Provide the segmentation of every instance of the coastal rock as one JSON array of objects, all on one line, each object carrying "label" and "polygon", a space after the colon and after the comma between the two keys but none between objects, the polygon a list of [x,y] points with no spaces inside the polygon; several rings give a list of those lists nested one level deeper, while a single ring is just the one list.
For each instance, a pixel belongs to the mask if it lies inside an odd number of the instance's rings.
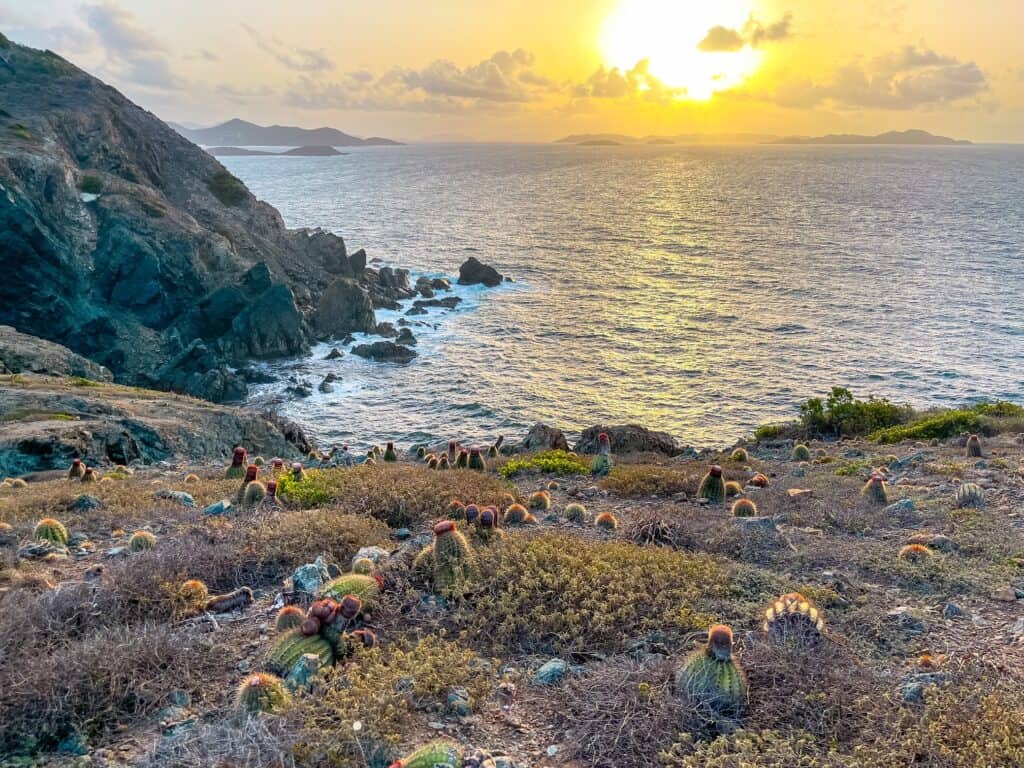
[{"label": "coastal rock", "polygon": [[394,338],[398,336],[398,331],[393,323],[389,322],[382,322],[377,324],[374,332],[377,335],[387,338]]},{"label": "coastal rock", "polygon": [[396,343],[402,345],[417,345],[417,340],[409,328],[404,328],[397,334]]},{"label": "coastal rock", "polygon": [[474,257],[470,257],[460,266],[458,282],[461,285],[471,285],[482,284],[488,287],[495,287],[502,282],[502,275],[492,267],[484,264]]},{"label": "coastal rock", "polygon": [[32,336],[20,333],[10,326],[0,326],[0,373],[19,373],[26,372],[58,376],[76,376],[96,381],[108,382],[113,380],[113,375],[109,370],[101,366],[61,345]]},{"label": "coastal rock", "polygon": [[314,320],[314,324],[318,334],[324,337],[336,337],[351,332],[371,332],[376,324],[373,306],[369,293],[361,286],[350,278],[337,278],[327,289],[321,297]]},{"label": "coastal rock", "polygon": [[568,443],[563,432],[558,429],[542,423],[536,423],[530,430],[519,446],[520,450],[524,452],[544,451],[554,449],[568,451]]},{"label": "coastal rock", "polygon": [[415,351],[406,346],[387,341],[378,341],[373,343],[356,345],[351,351],[355,355],[376,361],[406,363],[418,356]]},{"label": "coastal rock", "polygon": [[288,285],[278,284],[271,287],[237,316],[232,323],[233,351],[236,358],[262,358],[291,356],[307,351],[309,345],[304,318],[296,307],[294,295]]},{"label": "coastal rock", "polygon": [[[441,308],[454,309],[462,302],[461,298],[452,296],[441,299],[421,299],[413,301],[413,308],[424,310],[428,308],[437,307]],[[405,314],[412,314],[412,312],[408,312]]]},{"label": "coastal rock", "polygon": [[243,375],[234,373],[218,362],[219,358],[202,339],[195,339],[184,349],[172,358],[146,382],[154,387],[190,395],[215,402],[239,402],[245,399],[248,391],[247,381]]},{"label": "coastal rock", "polygon": [[603,432],[608,433],[613,453],[659,453],[669,456],[676,456],[685,450],[676,443],[675,439],[666,433],[653,431],[637,425],[605,426],[598,425],[585,430],[575,446],[576,453],[593,454],[598,453],[598,436]]}]

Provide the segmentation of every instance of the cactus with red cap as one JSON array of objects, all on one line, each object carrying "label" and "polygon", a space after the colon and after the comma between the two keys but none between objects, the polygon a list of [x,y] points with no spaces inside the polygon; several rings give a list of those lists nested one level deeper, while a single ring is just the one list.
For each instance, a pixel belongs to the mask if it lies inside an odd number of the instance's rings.
[{"label": "cactus with red cap", "polygon": [[481,472],[486,471],[486,464],[480,446],[475,446],[470,449],[468,463],[468,468],[472,470]]},{"label": "cactus with red cap", "polygon": [[701,481],[698,490],[698,497],[709,500],[714,503],[724,503],[726,496],[726,489],[722,467],[718,465],[711,465],[708,472],[704,476]]},{"label": "cactus with red cap", "polygon": [[901,548],[898,553],[897,560],[905,562],[918,563],[926,562],[933,557],[933,553],[931,549],[924,545],[920,544],[908,544]]},{"label": "cactus with red cap", "polygon": [[[94,469],[90,467],[86,467],[81,478],[81,483],[94,483],[98,481],[97,474]],[[25,481],[20,481],[23,483]]]},{"label": "cactus with red cap", "polygon": [[464,449],[460,449],[457,455],[457,457],[454,463],[455,468],[460,469],[464,469],[468,468],[469,452]]},{"label": "cactus with red cap", "polygon": [[758,517],[758,510],[753,500],[745,499],[739,499],[732,505],[732,514],[736,517]]},{"label": "cactus with red cap", "polygon": [[225,473],[225,479],[240,479],[244,477],[246,473],[247,452],[243,447],[239,446],[233,449],[232,462]]},{"label": "cactus with red cap", "polygon": [[383,456],[383,461],[390,463],[397,462],[398,458],[396,450],[393,442],[388,442]]},{"label": "cactus with red cap", "polygon": [[536,517],[523,506],[519,504],[513,504],[504,512],[503,521],[506,525],[513,525],[534,524],[537,522]]},{"label": "cactus with red cap", "polygon": [[451,463],[447,454],[442,454],[438,460],[437,469],[440,470],[447,470],[451,469]]},{"label": "cactus with red cap", "polygon": [[598,454],[593,460],[591,464],[591,475],[600,477],[607,476],[611,471],[614,463],[611,454],[611,447],[609,435],[605,432],[601,432],[598,436]]},{"label": "cactus with red cap", "polygon": [[606,511],[601,513],[596,517],[595,522],[596,526],[605,530],[616,530],[618,527],[618,521],[612,512]]},{"label": "cactus with red cap", "polygon": [[447,456],[450,463],[454,463],[457,458],[459,448],[458,444],[456,440],[450,440],[448,444]]},{"label": "cactus with red cap", "polygon": [[153,549],[156,546],[157,538],[151,531],[141,530],[135,533],[130,537],[129,544],[129,550],[136,552]]},{"label": "cactus with red cap", "polygon": [[460,583],[471,579],[474,573],[475,554],[470,544],[452,521],[444,520],[434,525],[434,542],[417,556],[413,564],[413,570],[420,576],[430,575],[434,588],[443,593],[450,591]]},{"label": "cactus with red cap", "polygon": [[85,470],[85,466],[81,460],[77,458],[72,460],[72,464],[68,471],[68,478],[74,480],[81,480],[81,478],[84,474]]},{"label": "cactus with red cap", "polygon": [[676,687],[688,697],[692,703],[709,707],[720,712],[736,712],[745,705],[747,697],[747,684],[745,675],[733,656],[733,632],[728,626],[719,624],[710,628],[706,645],[691,654],[676,674]]},{"label": "cactus with red cap", "polygon": [[236,693],[235,703],[236,711],[241,715],[246,716],[264,713],[271,713],[278,712],[286,708],[290,702],[290,698],[282,680],[276,676],[264,673],[256,673],[247,677],[240,685]]},{"label": "cactus with red cap", "polygon": [[862,490],[862,495],[874,502],[883,505],[888,504],[889,500],[887,484],[885,480],[885,476],[880,473],[876,472],[872,474]]},{"label": "cactus with red cap", "polygon": [[275,620],[275,631],[280,633],[299,628],[302,624],[305,618],[305,613],[299,608],[293,605],[289,605],[281,608],[276,615]]},{"label": "cactus with red cap", "polygon": [[477,540],[486,545],[491,543],[504,537],[504,533],[499,527],[500,515],[496,507],[489,506],[480,511],[478,520],[473,530],[474,535]]},{"label": "cactus with red cap", "polygon": [[966,456],[972,458],[981,458],[983,455],[981,441],[979,435],[975,434],[968,435],[966,442]]}]

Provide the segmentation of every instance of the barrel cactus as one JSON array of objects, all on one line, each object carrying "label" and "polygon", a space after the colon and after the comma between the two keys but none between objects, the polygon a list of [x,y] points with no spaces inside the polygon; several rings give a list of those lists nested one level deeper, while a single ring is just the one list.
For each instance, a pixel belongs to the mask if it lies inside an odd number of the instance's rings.
[{"label": "barrel cactus", "polygon": [[536,518],[523,506],[519,504],[512,504],[505,512],[503,520],[506,525],[519,525],[532,523],[536,523]]},{"label": "barrel cactus", "polygon": [[611,449],[610,438],[606,432],[601,432],[598,436],[598,454],[593,460],[591,464],[591,474],[594,476],[603,477],[608,475],[612,470],[614,463],[611,454]]},{"label": "barrel cactus", "polygon": [[246,473],[247,452],[243,447],[239,446],[234,448],[232,456],[232,462],[225,473],[225,479],[242,479]]},{"label": "barrel cactus", "polygon": [[427,461],[427,465],[429,469],[435,470],[439,468],[440,462],[436,456],[431,456]]},{"label": "barrel cactus", "polygon": [[334,652],[329,642],[318,634],[305,635],[300,627],[287,631],[275,640],[268,653],[265,666],[273,672],[284,675],[291,671],[297,661],[305,654],[314,654],[323,666],[330,666],[334,660]]},{"label": "barrel cactus", "polygon": [[776,600],[765,610],[762,630],[771,642],[788,647],[807,647],[818,643],[822,639],[825,628],[825,620],[819,609],[800,593],[794,592],[782,596]]},{"label": "barrel cactus", "polygon": [[448,504],[446,512],[448,519],[455,520],[465,519],[465,515],[466,507],[460,499],[452,499]]},{"label": "barrel cactus", "polygon": [[72,461],[72,464],[68,471],[68,478],[80,480],[85,470],[85,466],[81,460],[77,458]]},{"label": "barrel cactus", "polygon": [[398,458],[396,450],[393,442],[388,442],[383,456],[383,460],[390,463],[397,462]]},{"label": "barrel cactus", "polygon": [[469,456],[469,452],[464,449],[460,449],[455,460],[454,465],[457,469],[464,469],[468,468]]},{"label": "barrel cactus", "polygon": [[178,593],[179,600],[186,605],[191,606],[196,606],[205,605],[209,597],[209,592],[207,586],[203,581],[196,579],[191,579],[183,582],[179,588]]},{"label": "barrel cactus", "polygon": [[529,507],[532,509],[542,511],[550,510],[551,500],[550,494],[546,491],[541,490],[531,494],[529,498]]},{"label": "barrel cactus", "polygon": [[747,451],[743,448],[739,447],[732,452],[730,456],[731,461],[738,463],[746,463],[749,459]]},{"label": "barrel cactus", "polygon": [[981,458],[983,454],[980,437],[976,434],[970,434],[966,441],[966,453],[967,457],[976,458]]},{"label": "barrel cactus", "polygon": [[472,503],[465,506],[462,516],[468,524],[476,524],[479,519],[481,512],[479,506]]},{"label": "barrel cactus", "polygon": [[450,463],[454,463],[457,458],[459,447],[457,440],[450,440],[448,444],[447,453],[448,458]]},{"label": "barrel cactus", "polygon": [[421,445],[422,446],[418,446],[416,453],[417,454],[417,458],[424,461],[427,455],[427,451],[425,447]]},{"label": "barrel cactus", "polygon": [[34,530],[34,537],[36,540],[49,542],[62,547],[67,546],[68,540],[68,532],[64,525],[56,519],[50,518],[46,518],[38,522]]},{"label": "barrel cactus", "polygon": [[862,490],[862,495],[866,498],[878,504],[884,505],[889,503],[888,487],[885,480],[885,476],[877,472],[872,474]]},{"label": "barrel cactus", "polygon": [[769,478],[762,473],[755,473],[748,482],[749,486],[760,488],[765,488],[769,486]]},{"label": "barrel cactus", "polygon": [[352,570],[353,574],[366,575],[372,575],[376,570],[376,563],[370,557],[362,557],[355,560],[352,565]]},{"label": "barrel cactus", "polygon": [[256,673],[247,677],[237,689],[235,701],[236,710],[240,715],[247,716],[262,713],[271,713],[278,712],[286,708],[290,702],[290,698],[282,680],[274,675],[263,673]]},{"label": "barrel cactus", "polygon": [[582,524],[586,522],[588,514],[584,505],[577,502],[572,502],[566,506],[565,511],[566,519],[570,522],[577,524]]},{"label": "barrel cactus", "polygon": [[923,544],[909,544],[902,547],[898,553],[897,560],[900,561],[914,563],[921,563],[930,560],[933,556],[932,550]]},{"label": "barrel cactus", "polygon": [[481,472],[486,471],[486,463],[480,448],[479,446],[475,446],[470,449],[468,461],[468,468],[472,470]]},{"label": "barrel cactus", "polygon": [[618,526],[618,522],[615,516],[611,512],[605,511],[598,515],[595,520],[595,525],[600,528],[607,530],[616,530]]},{"label": "barrel cactus", "polygon": [[380,593],[380,584],[374,576],[356,573],[348,573],[340,576],[326,583],[320,590],[320,597],[329,598],[340,600],[347,595],[356,595],[367,608],[373,607]]},{"label": "barrel cactus", "polygon": [[447,454],[442,454],[438,460],[437,467],[438,470],[447,470],[451,469],[452,463],[449,459]]},{"label": "barrel cactus", "polygon": [[758,510],[756,505],[752,500],[745,499],[739,499],[732,505],[732,514],[736,517],[758,517]]},{"label": "barrel cactus", "polygon": [[289,605],[281,608],[276,615],[275,620],[275,631],[280,633],[299,628],[305,619],[305,613],[299,608],[293,605]]},{"label": "barrel cactus", "polygon": [[461,768],[462,761],[460,748],[454,742],[438,741],[419,748],[407,756],[392,763],[389,768]]},{"label": "barrel cactus", "polygon": [[737,481],[729,481],[725,483],[725,489],[726,497],[729,498],[743,494],[742,493],[742,487]]},{"label": "barrel cactus", "polygon": [[708,472],[704,476],[701,481],[698,490],[698,497],[708,500],[715,503],[724,503],[726,496],[726,490],[722,467],[718,465],[711,465]]},{"label": "barrel cactus", "polygon": [[984,506],[984,493],[981,487],[974,483],[961,483],[957,488],[955,495],[955,503],[957,508],[980,508]]},{"label": "barrel cactus", "polygon": [[[255,507],[265,500],[268,496],[268,492],[267,487],[257,480],[248,483],[245,487],[241,507]],[[275,484],[275,494],[276,492],[276,482]]]},{"label": "barrel cactus", "polygon": [[[97,482],[98,480],[97,474],[94,469],[90,467],[86,467],[81,478],[81,482],[88,484]],[[19,480],[14,483],[20,482],[24,485],[24,480]]]},{"label": "barrel cactus", "polygon": [[141,530],[133,534],[129,540],[129,547],[131,551],[136,552],[153,549],[156,546],[157,538],[151,531]]},{"label": "barrel cactus", "polygon": [[791,461],[802,462],[810,461],[811,455],[809,448],[803,444],[796,444],[792,450],[791,455]]},{"label": "barrel cactus", "polygon": [[705,647],[692,652],[676,675],[676,687],[695,704],[706,706],[721,712],[736,712],[744,706],[747,696],[747,685],[745,675],[733,656],[733,633],[729,627],[719,624],[711,627]]},{"label": "barrel cactus", "polygon": [[479,514],[478,522],[474,529],[474,535],[477,540],[484,544],[489,544],[495,541],[501,540],[504,536],[504,532],[498,527],[499,521],[499,512],[494,506],[487,506]]},{"label": "barrel cactus", "polygon": [[199,484],[200,480],[199,476],[194,473],[190,473],[185,476],[183,482],[186,484]]},{"label": "barrel cactus", "polygon": [[473,575],[475,555],[471,546],[462,533],[457,530],[453,522],[443,521],[434,526],[433,561],[433,582],[436,588],[444,592],[456,587],[459,582],[471,579]]}]

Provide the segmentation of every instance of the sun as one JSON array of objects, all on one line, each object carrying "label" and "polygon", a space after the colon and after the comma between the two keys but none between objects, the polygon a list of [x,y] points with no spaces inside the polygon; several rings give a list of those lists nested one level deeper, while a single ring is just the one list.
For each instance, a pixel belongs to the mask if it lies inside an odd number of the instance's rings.
[{"label": "sun", "polygon": [[649,73],[667,85],[684,91],[680,98],[703,101],[709,99],[715,93],[738,85],[755,72],[760,64],[761,52],[749,46],[726,52],[705,52],[697,47],[712,28],[718,26],[741,31],[752,13],[752,4],[743,0],[718,0],[714,2],[699,0],[624,0],[604,23],[601,35],[601,50],[607,64],[625,71],[632,69],[639,62],[647,59]]}]

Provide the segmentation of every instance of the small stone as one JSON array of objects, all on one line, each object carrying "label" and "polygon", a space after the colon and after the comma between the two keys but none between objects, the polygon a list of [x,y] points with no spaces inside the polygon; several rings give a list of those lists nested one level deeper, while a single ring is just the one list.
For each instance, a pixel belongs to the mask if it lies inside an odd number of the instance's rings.
[{"label": "small stone", "polygon": [[101,500],[94,496],[88,494],[84,494],[79,496],[69,505],[69,509],[73,511],[82,512],[98,509],[102,509],[104,505]]},{"label": "small stone", "polygon": [[155,498],[173,501],[187,507],[197,507],[194,498],[185,491],[172,491],[168,489],[158,489],[155,494]]},{"label": "small stone", "polygon": [[468,717],[472,712],[469,693],[466,688],[452,688],[447,695],[447,707],[449,712],[458,717]]},{"label": "small stone", "polygon": [[549,758],[553,758],[557,755],[559,751],[559,747],[556,745],[552,745],[547,748],[546,753]]},{"label": "small stone", "polygon": [[991,599],[1002,602],[1015,602],[1018,598],[1015,590],[1011,586],[1006,586],[1000,588],[991,594]]},{"label": "small stone", "polygon": [[887,506],[883,510],[884,513],[893,513],[905,511],[913,511],[915,508],[915,503],[912,499],[908,499],[901,499]]},{"label": "small stone", "polygon": [[186,691],[179,689],[171,692],[168,696],[170,703],[179,707],[188,707],[191,703],[191,699],[190,694]]},{"label": "small stone", "polygon": [[250,662],[244,659],[239,661],[237,665],[237,669],[244,674],[249,672],[251,668]]},{"label": "small stone", "polygon": [[295,692],[300,690],[311,691],[313,686],[313,682],[320,670],[320,662],[316,654],[304,654],[296,663],[285,679],[285,684],[291,692]]},{"label": "small stone", "polygon": [[532,685],[540,687],[547,686],[556,685],[561,681],[568,670],[568,665],[563,659],[552,659],[541,666],[534,675],[531,681]]},{"label": "small stone", "polygon": [[904,702],[916,704],[923,702],[924,694],[927,688],[949,680],[950,678],[947,673],[915,673],[905,676],[901,684],[901,696]]},{"label": "small stone", "polygon": [[325,357],[326,360],[332,360],[341,359],[344,355],[343,351],[337,348],[332,348],[331,350]]},{"label": "small stone", "polygon": [[128,551],[128,547],[115,547],[107,550],[105,554],[106,558],[115,558],[127,555]]},{"label": "small stone", "polygon": [[445,729],[446,727],[445,723],[437,721],[428,722],[428,727],[432,729],[440,731]]},{"label": "small stone", "polygon": [[306,564],[299,567],[293,572],[291,579],[295,590],[313,596],[330,577],[327,565],[322,555],[317,557],[314,563]]},{"label": "small stone", "polygon": [[412,536],[412,531],[408,528],[398,528],[393,535],[394,538],[400,541],[407,540]]},{"label": "small stone", "polygon": [[58,753],[80,756],[86,755],[89,751],[87,743],[84,737],[76,731],[74,731],[64,738],[57,746]]},{"label": "small stone", "polygon": [[958,617],[964,616],[965,612],[956,603],[948,602],[943,606],[942,613],[943,617],[947,619],[952,619]]},{"label": "small stone", "polygon": [[229,500],[225,499],[208,506],[203,510],[204,514],[213,516],[226,514],[232,508],[232,504]]},{"label": "small stone", "polygon": [[354,556],[352,560],[352,564],[363,558],[370,559],[374,564],[378,565],[389,558],[389,552],[381,547],[373,546],[361,547]]}]

